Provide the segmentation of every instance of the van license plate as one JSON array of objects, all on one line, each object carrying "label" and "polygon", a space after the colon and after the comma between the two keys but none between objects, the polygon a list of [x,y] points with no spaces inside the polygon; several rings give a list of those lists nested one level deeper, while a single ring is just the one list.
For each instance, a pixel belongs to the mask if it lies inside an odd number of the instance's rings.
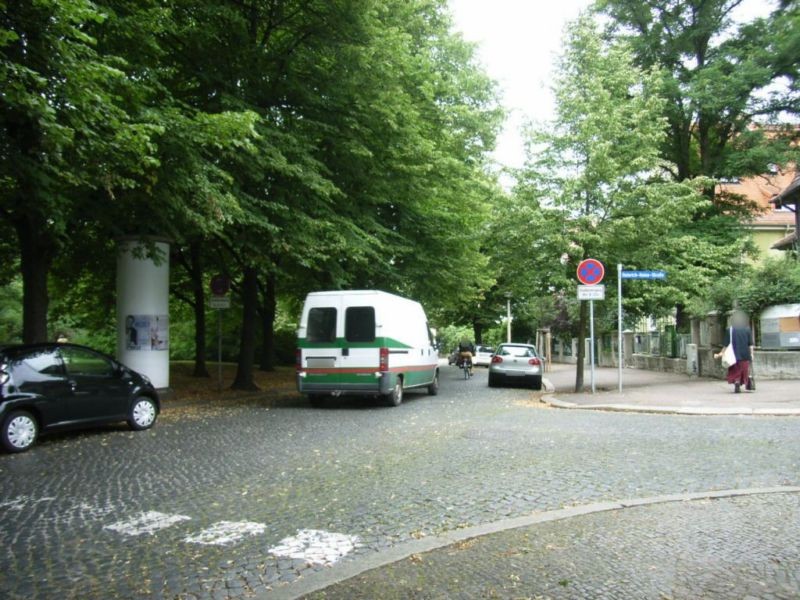
[{"label": "van license plate", "polygon": [[336,359],[333,357],[307,357],[307,368],[331,368],[335,367]]}]

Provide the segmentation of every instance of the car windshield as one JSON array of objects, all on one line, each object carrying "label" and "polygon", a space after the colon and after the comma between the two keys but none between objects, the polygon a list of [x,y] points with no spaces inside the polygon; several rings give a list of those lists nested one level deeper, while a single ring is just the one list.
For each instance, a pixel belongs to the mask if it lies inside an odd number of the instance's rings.
[{"label": "car windshield", "polygon": [[535,349],[530,346],[501,346],[498,352],[499,355],[504,356],[529,357],[536,357]]},{"label": "car windshield", "polygon": [[494,351],[495,350],[491,347],[485,346],[480,346],[477,348],[477,352],[486,353],[493,353]]}]

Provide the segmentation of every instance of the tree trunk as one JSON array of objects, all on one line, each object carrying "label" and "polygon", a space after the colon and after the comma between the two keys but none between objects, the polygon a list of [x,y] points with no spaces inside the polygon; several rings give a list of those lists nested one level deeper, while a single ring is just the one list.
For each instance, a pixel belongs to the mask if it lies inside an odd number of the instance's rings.
[{"label": "tree trunk", "polygon": [[265,371],[274,371],[275,367],[275,341],[274,328],[277,302],[276,297],[276,276],[274,272],[267,275],[266,286],[264,291],[261,311],[262,331],[262,348],[260,366],[260,370]]},{"label": "tree trunk", "polygon": [[576,370],[575,392],[580,394],[583,390],[584,384],[584,364],[586,352],[585,351],[586,346],[585,342],[588,316],[588,306],[587,301],[581,301],[580,308],[578,330],[578,348]]},{"label": "tree trunk", "polygon": [[482,337],[483,325],[476,318],[473,322],[473,329],[475,341],[474,340],[475,345],[482,345]]},{"label": "tree trunk", "polygon": [[685,309],[685,305],[681,303],[676,305],[676,331],[679,333],[689,333],[691,325],[689,316]]},{"label": "tree trunk", "polygon": [[38,343],[48,341],[47,324],[49,299],[47,279],[52,261],[52,244],[44,241],[43,226],[39,227],[29,218],[23,216],[14,223],[19,242],[21,263],[21,270],[23,281],[23,343]]},{"label": "tree trunk", "polygon": [[241,292],[243,306],[239,354],[236,377],[230,389],[238,390],[255,391],[259,389],[254,380],[254,359],[256,331],[258,295],[257,282],[257,273],[255,267],[245,267]]},{"label": "tree trunk", "polygon": [[195,352],[193,377],[210,377],[207,367],[206,338],[205,288],[203,284],[204,272],[202,263],[200,241],[190,243],[190,260],[191,270],[190,274],[194,301],[195,341]]}]

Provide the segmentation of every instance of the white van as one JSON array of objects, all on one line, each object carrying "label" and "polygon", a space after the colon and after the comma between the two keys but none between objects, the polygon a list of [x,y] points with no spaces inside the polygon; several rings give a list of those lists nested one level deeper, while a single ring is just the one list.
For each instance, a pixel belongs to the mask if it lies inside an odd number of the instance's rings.
[{"label": "white van", "polygon": [[427,387],[428,394],[437,395],[439,381],[438,356],[424,310],[418,302],[380,291],[316,291],[307,296],[301,317],[296,358],[298,390],[316,404],[324,400],[325,395],[342,393],[380,395],[388,405],[397,406],[402,402],[404,389]]}]

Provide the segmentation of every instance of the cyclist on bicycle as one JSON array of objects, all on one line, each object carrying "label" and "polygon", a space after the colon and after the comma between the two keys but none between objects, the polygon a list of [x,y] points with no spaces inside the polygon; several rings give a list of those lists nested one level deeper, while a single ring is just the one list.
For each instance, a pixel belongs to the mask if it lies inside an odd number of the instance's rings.
[{"label": "cyclist on bicycle", "polygon": [[459,343],[459,361],[458,366],[462,368],[464,361],[467,361],[470,372],[472,368],[472,359],[475,352],[475,348],[473,344],[470,340],[464,339]]}]

